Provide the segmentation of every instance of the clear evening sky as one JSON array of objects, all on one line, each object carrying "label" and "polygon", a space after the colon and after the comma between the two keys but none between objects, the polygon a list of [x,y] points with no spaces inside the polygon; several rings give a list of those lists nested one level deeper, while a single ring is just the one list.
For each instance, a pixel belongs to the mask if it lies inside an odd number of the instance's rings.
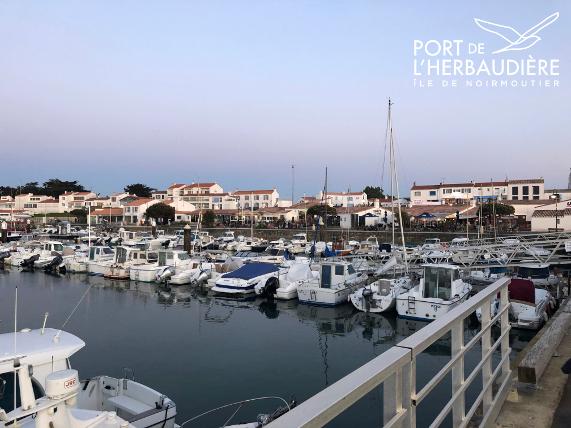
[{"label": "clear evening sky", "polygon": [[[407,194],[412,182],[463,181],[544,176],[547,186],[564,186],[571,166],[570,62],[571,10],[568,0],[554,1],[293,1],[247,0],[209,1],[15,1],[0,2],[0,184],[14,185],[51,178],[74,179],[102,194],[122,189],[123,185],[139,181],[162,189],[172,182],[217,181],[227,189],[277,186],[285,199],[290,196],[291,164],[296,166],[296,195],[316,193],[323,186],[324,166],[329,165],[329,190],[360,190],[366,185],[380,185],[388,96],[394,100],[394,123],[402,194]],[[413,89],[413,39],[459,39],[481,41],[497,46],[503,41],[474,25],[475,16],[524,31],[558,10],[561,18],[540,33],[541,39],[526,55],[560,58],[560,88]]]}]

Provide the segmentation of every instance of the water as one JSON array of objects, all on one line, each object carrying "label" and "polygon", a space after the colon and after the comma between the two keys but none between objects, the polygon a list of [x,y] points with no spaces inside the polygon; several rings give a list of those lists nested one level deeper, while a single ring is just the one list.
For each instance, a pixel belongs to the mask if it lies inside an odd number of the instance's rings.
[{"label": "water", "polygon": [[[45,312],[49,312],[48,326],[59,328],[90,285],[84,300],[64,329],[85,339],[87,346],[73,357],[71,362],[83,378],[101,374],[122,376],[124,367],[133,368],[136,380],[157,389],[174,400],[178,409],[178,423],[207,410],[228,403],[254,397],[274,395],[303,401],[383,352],[424,325],[419,322],[399,319],[394,316],[368,315],[354,311],[350,304],[335,308],[310,307],[293,302],[272,303],[260,299],[244,302],[214,298],[183,286],[170,293],[158,292],[154,285],[110,280],[82,275],[51,276],[41,272],[23,272],[13,269],[0,271],[0,333],[13,330],[14,289],[18,285],[19,305],[18,328],[40,328]],[[331,426],[379,426],[382,420],[381,391],[375,390],[333,422]],[[422,357],[417,376],[421,385],[429,379],[449,360],[450,341],[442,340],[430,348]],[[429,405],[419,407],[418,426],[428,426],[430,418],[439,413],[435,402],[443,402],[449,394],[444,386],[433,391]],[[254,419],[258,413],[271,411],[280,404],[276,401],[265,401],[241,409],[235,423]],[[187,427],[220,426],[233,411],[227,409],[220,413],[201,419]],[[519,349],[529,340],[529,334],[516,333],[511,336],[512,348]],[[476,364],[479,358],[476,354],[466,362],[467,368]],[[466,329],[467,338],[478,327]]]}]

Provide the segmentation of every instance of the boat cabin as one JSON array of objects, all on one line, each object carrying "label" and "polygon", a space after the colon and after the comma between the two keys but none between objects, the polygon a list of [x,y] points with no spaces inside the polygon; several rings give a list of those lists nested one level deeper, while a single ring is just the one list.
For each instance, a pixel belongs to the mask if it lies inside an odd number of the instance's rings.
[{"label": "boat cabin", "polygon": [[89,254],[88,256],[90,261],[94,261],[99,260],[103,258],[112,258],[114,252],[112,248],[105,246],[92,246],[89,250]]},{"label": "boat cabin", "polygon": [[191,259],[189,255],[186,251],[173,251],[165,250],[158,252],[158,266],[176,266],[180,264],[184,261]]},{"label": "boat cabin", "polygon": [[158,255],[156,251],[150,251],[129,247],[120,246],[116,248],[115,257],[115,263],[124,263],[128,261],[132,261],[140,263],[155,263],[158,259]]},{"label": "boat cabin", "polygon": [[64,249],[64,247],[62,243],[58,241],[47,241],[42,243],[41,249],[44,251],[51,252],[55,252],[62,253]]},{"label": "boat cabin", "polygon": [[320,288],[334,288],[345,283],[348,280],[349,276],[355,274],[356,272],[352,264],[347,262],[322,262],[320,269]]},{"label": "boat cabin", "polygon": [[443,265],[432,264],[424,266],[424,277],[420,284],[422,288],[421,293],[424,298],[436,298],[444,300],[451,300],[457,292],[462,282],[460,275],[460,270],[455,265]]}]

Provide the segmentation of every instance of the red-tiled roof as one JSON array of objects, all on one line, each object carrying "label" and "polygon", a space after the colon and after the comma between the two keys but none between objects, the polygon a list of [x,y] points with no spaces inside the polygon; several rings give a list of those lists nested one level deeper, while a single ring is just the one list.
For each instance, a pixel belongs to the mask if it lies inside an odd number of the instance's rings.
[{"label": "red-tiled roof", "polygon": [[558,217],[570,216],[571,214],[571,208],[566,208],[562,210],[535,210],[532,215],[532,217],[556,217],[556,213]]},{"label": "red-tiled roof", "polygon": [[274,189],[270,190],[238,190],[233,192],[233,194],[237,195],[241,195],[260,194],[270,194],[274,192],[276,190]]},{"label": "red-tiled roof", "polygon": [[123,209],[121,208],[105,208],[101,209],[98,209],[91,211],[91,216],[116,216],[123,215]]},{"label": "red-tiled roof", "polygon": [[52,199],[48,199],[41,201],[37,202],[39,203],[58,203],[58,200],[51,198]]},{"label": "red-tiled roof", "polygon": [[172,185],[167,188],[169,189],[180,188],[186,186],[185,184],[181,184],[173,183]]},{"label": "red-tiled roof", "polygon": [[363,192],[327,192],[327,196],[338,196],[349,195],[347,196],[356,195],[362,195],[365,193]]},{"label": "red-tiled roof", "polygon": [[147,198],[140,198],[135,200],[134,200],[124,205],[127,206],[139,206],[152,201],[156,201],[155,199]]},{"label": "red-tiled roof", "polygon": [[508,183],[511,184],[539,184],[544,183],[544,179],[542,178],[537,178],[535,179],[521,179],[509,180]]}]

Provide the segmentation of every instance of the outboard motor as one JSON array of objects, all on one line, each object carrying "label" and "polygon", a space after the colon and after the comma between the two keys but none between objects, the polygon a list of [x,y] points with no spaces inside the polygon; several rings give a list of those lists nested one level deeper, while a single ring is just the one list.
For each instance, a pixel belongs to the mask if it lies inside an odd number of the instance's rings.
[{"label": "outboard motor", "polygon": [[170,277],[175,273],[174,268],[170,267],[165,267],[156,272],[156,280],[161,283],[163,282],[167,282]]},{"label": "outboard motor", "polygon": [[211,271],[209,270],[204,270],[202,271],[201,271],[196,280],[196,284],[199,285],[200,285],[204,283],[209,279],[211,275]]},{"label": "outboard motor", "polygon": [[166,239],[168,240],[163,241],[161,244],[162,247],[166,249],[168,249],[170,244],[170,239]]},{"label": "outboard motor", "polygon": [[8,258],[11,255],[9,251],[4,251],[0,252],[0,264],[4,264],[4,259]]},{"label": "outboard motor", "polygon": [[44,271],[47,272],[57,273],[59,269],[60,263],[61,265],[63,261],[63,257],[60,255],[58,255],[53,258],[51,262],[44,266]]},{"label": "outboard motor", "polygon": [[34,254],[29,257],[21,262],[21,267],[33,269],[34,265],[34,262],[40,258],[40,255],[38,254]]}]

